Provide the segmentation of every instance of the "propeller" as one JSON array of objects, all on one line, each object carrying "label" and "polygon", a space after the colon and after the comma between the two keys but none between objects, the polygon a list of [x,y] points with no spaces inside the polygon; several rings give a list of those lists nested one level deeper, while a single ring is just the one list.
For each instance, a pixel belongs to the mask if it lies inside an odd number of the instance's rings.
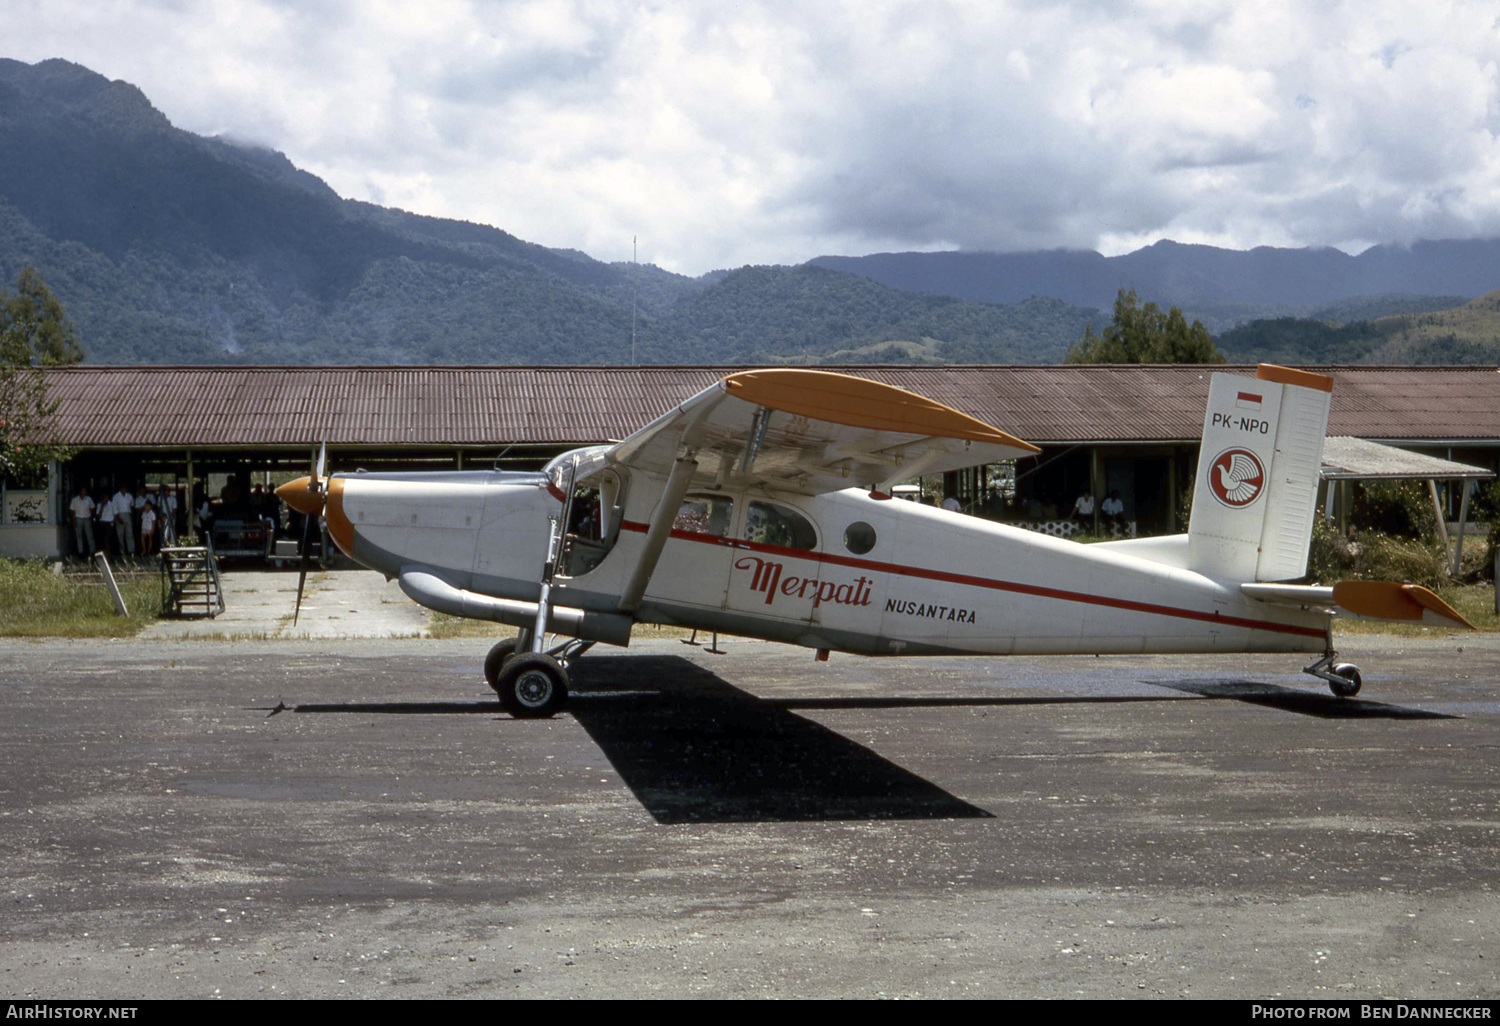
[{"label": "propeller", "polygon": [[294,627],[300,616],[300,605],[303,597],[309,558],[308,538],[311,524],[324,510],[326,499],[326,470],[327,456],[326,442],[321,444],[312,475],[286,483],[277,489],[276,493],[288,506],[304,515],[301,543],[301,554],[296,603],[294,610]]}]

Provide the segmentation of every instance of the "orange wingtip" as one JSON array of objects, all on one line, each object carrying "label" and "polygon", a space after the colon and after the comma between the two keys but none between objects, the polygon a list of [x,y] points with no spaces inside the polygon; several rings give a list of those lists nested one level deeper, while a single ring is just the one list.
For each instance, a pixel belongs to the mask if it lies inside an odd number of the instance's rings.
[{"label": "orange wingtip", "polygon": [[724,388],[737,398],[782,412],[853,427],[1001,444],[1032,453],[1041,451],[1036,447],[986,423],[936,401],[901,388],[868,379],[833,372],[796,369],[769,369],[738,373],[722,380]]},{"label": "orange wingtip", "polygon": [[1333,586],[1333,598],[1337,605],[1358,616],[1387,621],[1418,623],[1424,620],[1424,611],[1430,611],[1436,616],[1469,629],[1476,629],[1465,618],[1429,589],[1418,585],[1376,581],[1342,581]]},{"label": "orange wingtip", "polygon": [[1329,376],[1287,367],[1263,363],[1258,365],[1257,379],[1283,384],[1293,385],[1331,393],[1333,389],[1333,378]]}]

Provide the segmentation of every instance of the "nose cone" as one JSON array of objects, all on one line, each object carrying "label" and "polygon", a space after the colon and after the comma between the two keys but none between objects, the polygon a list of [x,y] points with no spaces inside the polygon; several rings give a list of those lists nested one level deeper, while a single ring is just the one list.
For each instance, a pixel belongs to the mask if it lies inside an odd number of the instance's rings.
[{"label": "nose cone", "polygon": [[305,476],[289,482],[276,489],[277,496],[291,508],[306,515],[317,515],[323,512],[325,501],[325,490],[319,487],[312,476]]}]

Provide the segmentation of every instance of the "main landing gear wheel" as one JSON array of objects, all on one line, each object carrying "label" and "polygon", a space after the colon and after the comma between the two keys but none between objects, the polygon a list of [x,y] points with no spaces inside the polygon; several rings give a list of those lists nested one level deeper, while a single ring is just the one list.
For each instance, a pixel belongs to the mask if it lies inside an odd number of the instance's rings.
[{"label": "main landing gear wheel", "polygon": [[503,707],[517,718],[550,717],[562,708],[568,697],[568,676],[566,671],[554,657],[542,653],[525,653],[514,656],[501,667],[495,687]]},{"label": "main landing gear wheel", "polygon": [[1330,689],[1335,696],[1343,698],[1353,697],[1359,692],[1362,686],[1362,677],[1357,666],[1348,663],[1335,665],[1332,669],[1332,673],[1341,680],[1329,679]]},{"label": "main landing gear wheel", "polygon": [[504,666],[515,657],[519,642],[519,638],[511,638],[500,641],[492,647],[485,659],[483,668],[485,679],[491,688],[499,691],[500,674]]}]

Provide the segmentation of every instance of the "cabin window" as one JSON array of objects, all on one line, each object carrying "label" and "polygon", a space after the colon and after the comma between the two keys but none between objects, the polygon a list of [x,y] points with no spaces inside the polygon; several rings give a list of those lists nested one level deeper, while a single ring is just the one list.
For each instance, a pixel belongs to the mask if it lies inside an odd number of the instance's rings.
[{"label": "cabin window", "polygon": [[727,496],[709,495],[689,495],[682,504],[673,525],[674,530],[717,537],[728,536],[733,510],[733,500]]},{"label": "cabin window", "polygon": [[811,550],[817,548],[817,533],[811,522],[801,513],[789,507],[760,501],[751,501],[747,508],[744,538],[750,542],[791,549]]},{"label": "cabin window", "polygon": [[854,522],[847,527],[844,533],[844,544],[851,553],[858,555],[868,553],[874,548],[876,541],[876,532],[870,524],[865,522]]}]

